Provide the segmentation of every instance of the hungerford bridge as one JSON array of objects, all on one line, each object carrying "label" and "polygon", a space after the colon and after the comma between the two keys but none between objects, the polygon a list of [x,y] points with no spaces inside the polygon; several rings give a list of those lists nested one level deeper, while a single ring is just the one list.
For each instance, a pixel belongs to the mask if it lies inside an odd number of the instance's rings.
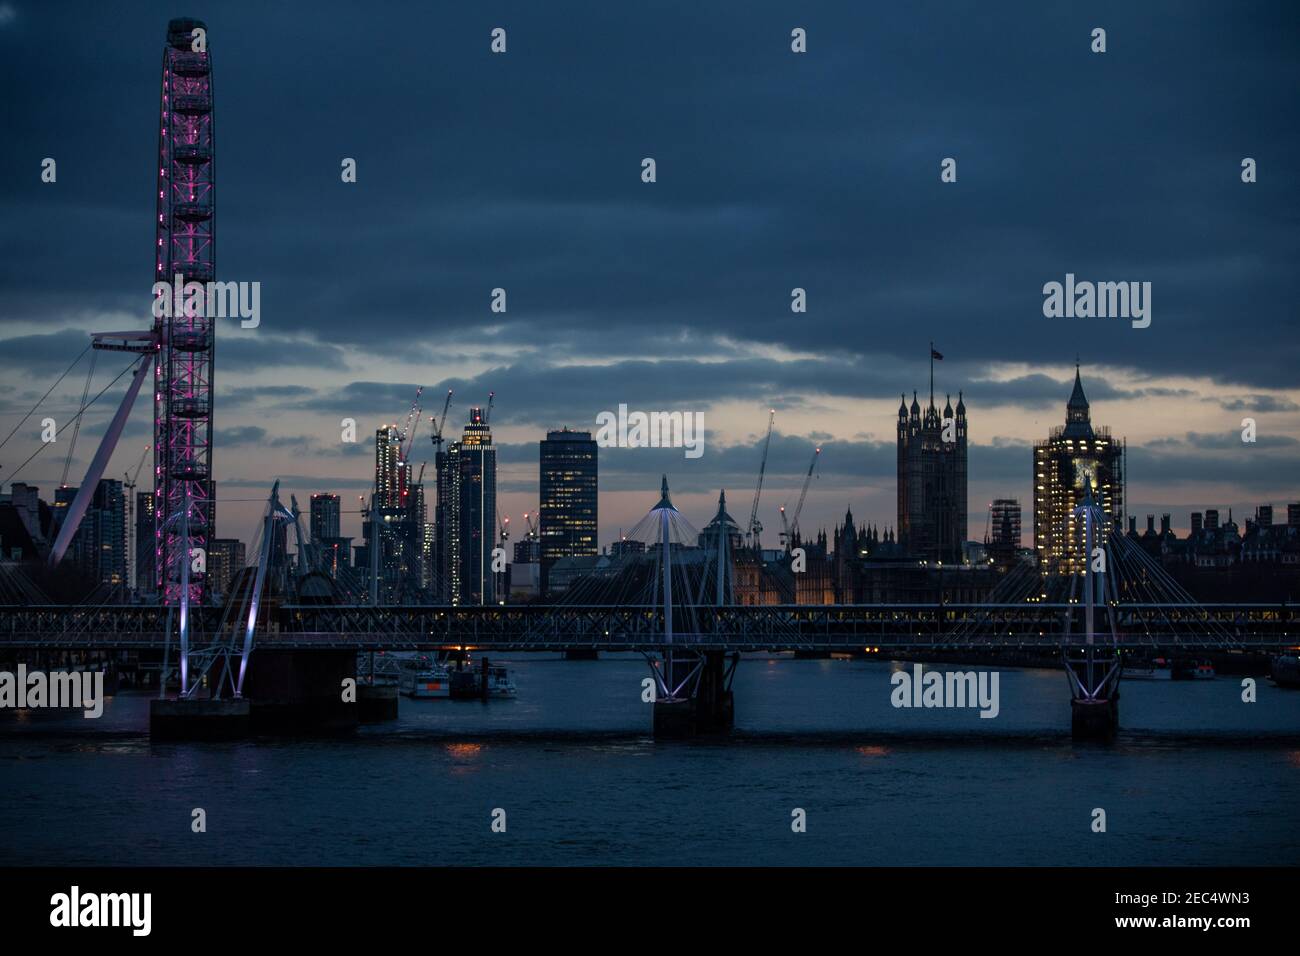
[{"label": "hungerford bridge", "polygon": [[677,735],[731,727],[734,711],[731,683],[742,652],[864,652],[1013,659],[1056,657],[1064,666],[1071,692],[1073,730],[1080,737],[1111,737],[1117,728],[1119,688],[1125,654],[1203,655],[1206,651],[1275,654],[1296,644],[1300,610],[1288,604],[1200,604],[1189,598],[1140,547],[1117,533],[1093,538],[1103,518],[1089,500],[1077,510],[1089,554],[1095,555],[1086,574],[1047,576],[1027,566],[1011,569],[986,603],[744,606],[735,603],[735,526],[720,503],[718,515],[701,535],[672,506],[665,477],[659,502],[628,536],[647,542],[647,550],[614,580],[578,581],[560,604],[460,606],[355,605],[314,598],[305,583],[322,575],[273,569],[270,558],[280,523],[294,527],[304,568],[312,567],[312,544],[302,538],[297,508],[285,509],[273,487],[259,533],[257,565],[247,569],[224,606],[196,605],[178,605],[28,605],[0,607],[0,657],[56,652],[145,652],[163,660],[161,691],[167,693],[169,664],[176,664],[181,681],[174,698],[154,700],[153,729],[159,735],[207,736],[247,723],[256,706],[327,716],[338,708],[340,684],[359,679],[361,696],[380,703],[380,714],[395,715],[397,688],[376,679],[386,665],[428,654],[462,664],[470,653],[489,655],[505,652],[633,652],[645,656],[655,683],[655,733]]},{"label": "hungerford bridge", "polygon": [[[709,607],[690,631],[675,631],[668,641],[663,606],[578,604],[497,606],[332,606],[284,604],[265,609],[254,632],[256,647],[286,650],[349,650],[361,652],[449,651],[467,647],[491,652],[566,651],[576,650],[651,653],[668,646],[732,652],[789,651],[812,652],[861,651],[866,646],[901,652],[943,651],[1050,650],[1083,638],[1077,627],[1081,608],[1078,603],[928,604],[784,605]],[[1119,607],[1119,649],[1200,652],[1230,650],[1279,652],[1300,642],[1300,604],[1210,604],[1178,603]],[[0,606],[0,649],[161,650],[176,643],[175,622],[163,606],[83,605]],[[222,619],[222,607],[191,609],[191,627],[201,633],[215,633]],[[1215,639],[1212,630],[1229,636]]]},{"label": "hungerford bridge", "polygon": [[[966,604],[725,606],[700,608],[689,629],[668,631],[671,619],[682,619],[682,606],[585,604],[451,607],[267,604],[245,642],[246,627],[230,628],[230,615],[216,606],[191,609],[193,632],[215,636],[191,646],[191,683],[176,699],[155,701],[155,734],[208,737],[234,734],[261,702],[278,712],[329,713],[343,679],[375,673],[374,656],[424,652],[454,658],[468,651],[488,656],[505,652],[635,652],[644,655],[656,682],[655,734],[674,736],[730,727],[734,712],[731,683],[741,652],[861,652],[995,657],[1000,652],[1060,657],[1070,680],[1074,733],[1081,737],[1109,737],[1117,729],[1119,684],[1124,653],[1202,654],[1208,652],[1277,653],[1295,645],[1300,631],[1300,606],[1280,604],[1196,604],[1191,602],[1093,607],[1093,615],[1113,621],[1114,631],[1088,637],[1086,601]],[[29,606],[0,608],[0,660],[55,651],[134,651],[169,658],[176,653],[176,616],[163,606]],[[395,688],[368,686],[360,676],[362,698],[384,693],[395,716]]]}]

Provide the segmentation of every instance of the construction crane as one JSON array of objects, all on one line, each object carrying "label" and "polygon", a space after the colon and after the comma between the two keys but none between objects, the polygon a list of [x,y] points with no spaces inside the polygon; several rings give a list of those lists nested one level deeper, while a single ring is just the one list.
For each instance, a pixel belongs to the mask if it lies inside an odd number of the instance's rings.
[{"label": "construction crane", "polygon": [[421,409],[421,398],[423,386],[418,386],[417,390],[406,419],[398,435],[398,459],[397,464],[401,491],[397,504],[401,507],[406,507],[409,481],[409,454],[411,446],[410,441],[418,424]]},{"label": "construction crane", "polygon": [[447,416],[453,393],[453,389],[448,389],[441,416],[437,418],[431,416],[430,420],[433,433],[431,437],[432,442],[435,448],[435,453],[440,452],[443,442],[443,432]]},{"label": "construction crane", "polygon": [[400,450],[399,456],[404,462],[409,449],[408,438],[413,432],[413,421],[417,422],[421,408],[421,397],[423,386],[418,386],[407,417],[399,434]]},{"label": "construction crane", "polygon": [[499,547],[504,555],[508,552],[506,546],[509,538],[509,526],[510,520],[509,516],[502,516],[498,513],[499,539]]},{"label": "construction crane", "polygon": [[485,426],[490,424],[490,418],[494,403],[494,392],[489,392],[489,400],[484,414],[483,423]]},{"label": "construction crane", "polygon": [[136,487],[139,475],[142,469],[151,446],[146,443],[138,463],[133,473],[124,473],[124,485],[127,489],[132,490]]},{"label": "construction crane", "polygon": [[818,459],[822,450],[821,446],[816,446],[809,468],[805,477],[798,502],[790,524],[789,532],[791,536],[790,540],[793,540],[793,536],[798,534],[798,522]]},{"label": "construction crane", "polygon": [[415,434],[418,429],[422,407],[419,403],[422,385],[417,393],[411,412],[408,416],[408,432],[404,435],[403,446],[400,453],[401,460],[408,461],[413,443]]},{"label": "construction crane", "polygon": [[540,555],[540,550],[533,551],[539,540],[538,523],[539,515],[537,511],[523,513],[526,529],[522,539],[528,546],[524,556],[529,560],[536,560]]},{"label": "construction crane", "polygon": [[[140,473],[150,450],[150,445],[146,443],[134,473],[124,473],[125,505],[125,527],[124,532],[128,542],[132,540],[134,533],[134,521],[135,491]],[[138,570],[135,566],[135,547],[126,547],[126,554],[129,567],[127,577],[127,582],[133,582]],[[134,586],[138,588],[139,582],[134,582]]]},{"label": "construction crane", "polygon": [[762,528],[758,518],[758,512],[763,482],[774,422],[775,410],[770,409],[766,436],[755,495],[753,501],[750,517],[746,533],[750,546],[756,551],[760,550],[760,544],[759,540]]}]

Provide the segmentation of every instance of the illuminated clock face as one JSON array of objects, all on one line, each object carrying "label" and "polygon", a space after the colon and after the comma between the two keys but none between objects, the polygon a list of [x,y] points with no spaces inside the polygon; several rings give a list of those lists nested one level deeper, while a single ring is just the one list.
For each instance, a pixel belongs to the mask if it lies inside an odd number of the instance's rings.
[{"label": "illuminated clock face", "polygon": [[1079,489],[1085,489],[1090,486],[1095,487],[1099,486],[1098,476],[1098,462],[1092,458],[1078,458],[1073,460],[1074,478],[1074,486]]}]

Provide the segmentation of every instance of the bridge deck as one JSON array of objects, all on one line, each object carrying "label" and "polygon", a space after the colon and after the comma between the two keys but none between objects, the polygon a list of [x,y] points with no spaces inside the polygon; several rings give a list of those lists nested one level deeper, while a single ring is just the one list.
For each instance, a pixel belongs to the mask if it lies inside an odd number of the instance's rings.
[{"label": "bridge deck", "polygon": [[[677,611],[673,646],[746,651],[891,649],[918,650],[1045,649],[1082,643],[1082,607],[1076,604],[1031,603],[1010,605],[816,605],[734,606]],[[282,605],[268,610],[256,633],[256,646],[290,649],[427,650],[463,647],[502,651],[551,651],[579,647],[616,651],[654,651],[665,649],[662,608],[652,606],[536,605],[471,607],[415,606],[390,607]],[[1098,642],[1111,643],[1106,611],[1115,610],[1119,646],[1171,649],[1277,651],[1300,644],[1300,606],[1285,604],[1160,604],[1098,609]],[[166,608],[154,606],[0,606],[0,649],[162,649],[176,628]],[[193,609],[192,628],[198,640],[212,641],[219,632],[229,636],[237,614],[224,624],[221,608]]]}]

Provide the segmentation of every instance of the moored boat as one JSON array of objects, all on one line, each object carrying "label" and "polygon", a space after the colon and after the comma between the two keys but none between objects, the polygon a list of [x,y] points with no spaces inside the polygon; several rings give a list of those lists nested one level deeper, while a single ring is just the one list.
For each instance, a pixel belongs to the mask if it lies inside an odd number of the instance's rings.
[{"label": "moored boat", "polygon": [[1173,676],[1173,669],[1169,661],[1161,656],[1147,661],[1126,663],[1123,670],[1123,677],[1128,680],[1170,680]]},{"label": "moored boat", "polygon": [[512,698],[516,696],[516,686],[507,666],[500,664],[487,663],[481,667],[467,667],[452,671],[450,696],[456,699]]},{"label": "moored boat", "polygon": [[490,664],[488,668],[488,697],[498,697],[513,698],[516,694],[517,690],[514,680],[506,666],[502,665]]},{"label": "moored boat", "polygon": [[1215,678],[1215,669],[1212,662],[1202,659],[1179,659],[1172,662],[1173,676],[1174,680],[1206,680]]},{"label": "moored boat", "polygon": [[399,678],[399,689],[403,695],[413,698],[446,698],[450,696],[450,675],[447,666],[423,659],[418,658],[403,662]]}]

